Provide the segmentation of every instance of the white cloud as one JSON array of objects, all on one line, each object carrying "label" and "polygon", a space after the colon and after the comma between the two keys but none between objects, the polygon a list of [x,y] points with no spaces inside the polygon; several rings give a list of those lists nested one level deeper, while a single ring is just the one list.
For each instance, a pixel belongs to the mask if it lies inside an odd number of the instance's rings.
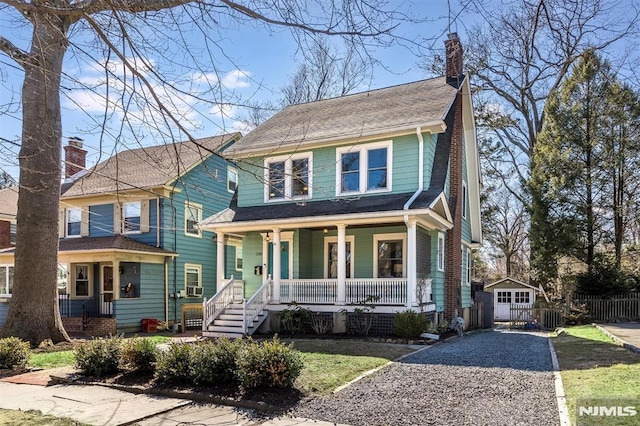
[{"label": "white cloud", "polygon": [[232,71],[225,74],[221,81],[224,87],[229,89],[240,88],[245,88],[250,86],[249,79],[252,75],[251,72],[237,69],[237,70]]}]

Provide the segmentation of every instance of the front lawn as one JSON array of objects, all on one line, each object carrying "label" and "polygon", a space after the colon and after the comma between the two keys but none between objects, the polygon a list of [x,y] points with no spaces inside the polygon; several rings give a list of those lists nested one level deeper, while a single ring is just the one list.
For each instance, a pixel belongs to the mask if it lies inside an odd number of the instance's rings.
[{"label": "front lawn", "polygon": [[[619,346],[597,328],[589,325],[566,328],[566,332],[554,338],[553,342],[558,359],[569,411],[574,425],[578,403],[585,404],[615,405],[633,403],[638,410],[638,415],[631,417],[606,417],[606,424],[637,425],[640,421],[640,356]],[[578,418],[580,425],[595,424],[603,424],[603,417],[593,417],[586,416]]]},{"label": "front lawn", "polygon": [[304,394],[317,393],[328,393],[358,377],[365,372],[380,367],[397,358],[414,351],[407,346],[346,340],[303,340],[294,342],[294,347],[301,352],[304,363],[304,368],[294,385]]},{"label": "front lawn", "polygon": [[0,409],[0,425],[8,425],[53,426],[81,426],[81,424],[71,419],[54,417],[55,416],[44,415],[38,411],[24,411]]}]

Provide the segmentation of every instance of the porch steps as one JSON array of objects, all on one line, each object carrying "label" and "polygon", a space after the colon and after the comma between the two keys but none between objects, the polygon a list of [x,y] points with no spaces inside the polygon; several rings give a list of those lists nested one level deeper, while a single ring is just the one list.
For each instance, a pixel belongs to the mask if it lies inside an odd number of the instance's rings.
[{"label": "porch steps", "polygon": [[[207,330],[202,333],[204,337],[221,337],[225,336],[231,338],[240,338],[244,336],[243,327],[243,316],[244,312],[241,304],[232,304],[224,310],[224,311],[218,318],[214,320],[213,324],[209,326]],[[256,317],[252,323],[248,325],[248,329],[246,335],[252,335],[267,317],[268,312],[262,310],[261,314]]]}]

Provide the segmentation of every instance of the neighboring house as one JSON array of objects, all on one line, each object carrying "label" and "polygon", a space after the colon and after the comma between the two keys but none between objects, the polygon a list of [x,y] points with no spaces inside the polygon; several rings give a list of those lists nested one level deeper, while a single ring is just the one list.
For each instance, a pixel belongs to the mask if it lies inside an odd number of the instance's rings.
[{"label": "neighboring house", "polygon": [[[71,140],[65,151],[67,169],[60,202],[60,232],[58,291],[63,297],[60,307],[67,329],[73,329],[81,317],[85,326],[96,334],[140,330],[141,320],[149,318],[174,323],[180,321],[182,303],[201,303],[203,296],[211,296],[216,293],[216,260],[214,234],[199,229],[196,225],[202,218],[218,212],[228,206],[237,185],[237,172],[217,154],[235,143],[242,135],[236,133],[184,142],[122,151],[85,171],[84,166],[86,152],[78,140]],[[233,264],[221,266],[227,274],[242,275],[236,269],[236,264],[241,264],[241,251],[229,244],[225,258],[233,259]],[[13,269],[13,249],[0,253],[0,265]],[[0,291],[5,302],[10,302],[10,288]],[[0,323],[4,318],[7,304],[0,304]]]},{"label": "neighboring house", "polygon": [[547,296],[542,287],[536,287],[513,278],[507,277],[494,282],[485,286],[485,291],[493,294],[494,320],[507,321],[511,320],[511,308],[532,308],[538,295],[544,296],[546,300]]},{"label": "neighboring house", "polygon": [[8,247],[12,247],[15,243],[17,206],[18,198],[18,187],[10,187],[8,188],[0,189],[0,249],[4,249]]},{"label": "neighboring house", "polygon": [[208,336],[224,332],[234,335],[251,333],[260,320],[252,318],[264,309],[278,312],[294,302],[317,312],[334,313],[334,331],[344,331],[344,310],[353,311],[354,305],[373,297],[377,313],[387,315],[408,309],[430,312],[437,321],[464,314],[471,305],[471,250],[481,246],[479,161],[469,81],[462,73],[462,48],[456,34],[447,41],[447,76],[341,97],[287,107],[225,151],[239,165],[240,181],[238,191],[229,208],[202,221],[201,228],[216,232],[219,248],[229,236],[242,237],[244,290],[248,318],[238,318],[240,306],[234,303],[231,277],[218,267],[220,293],[208,302],[203,329]]}]

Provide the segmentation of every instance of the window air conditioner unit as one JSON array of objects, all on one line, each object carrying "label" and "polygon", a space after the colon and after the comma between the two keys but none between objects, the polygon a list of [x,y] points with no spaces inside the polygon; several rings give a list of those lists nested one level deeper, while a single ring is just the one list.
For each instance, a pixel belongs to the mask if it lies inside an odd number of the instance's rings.
[{"label": "window air conditioner unit", "polygon": [[203,292],[203,288],[201,287],[188,286],[187,289],[187,296],[202,296]]}]

